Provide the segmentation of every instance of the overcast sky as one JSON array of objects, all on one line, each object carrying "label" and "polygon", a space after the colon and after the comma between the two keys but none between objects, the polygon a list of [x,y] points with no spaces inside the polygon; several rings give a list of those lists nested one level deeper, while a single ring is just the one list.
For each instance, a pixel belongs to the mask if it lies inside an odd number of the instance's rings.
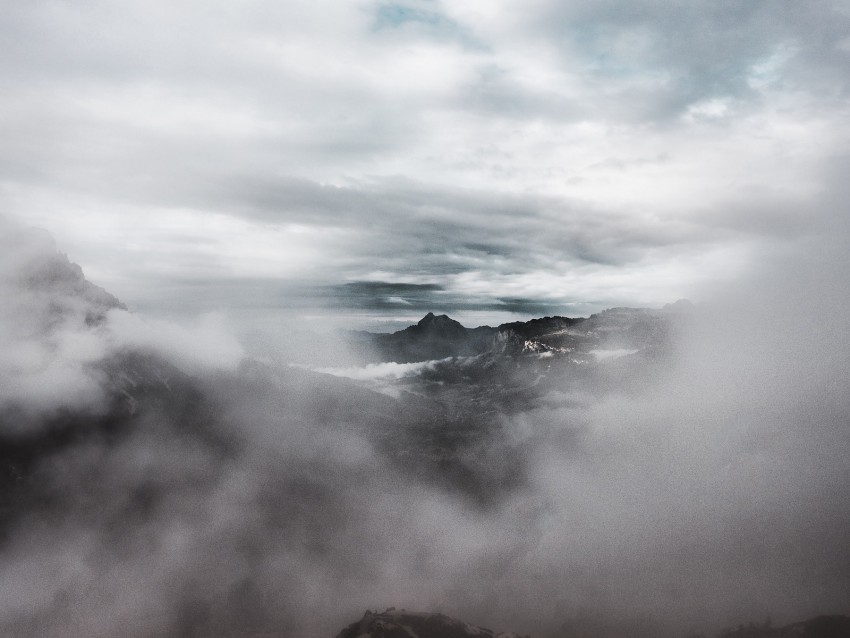
[{"label": "overcast sky", "polygon": [[554,314],[583,315],[612,305],[656,305],[701,294],[752,269],[767,252],[808,245],[846,210],[825,205],[850,148],[850,4],[842,1],[607,0],[335,0],[203,0],[8,0],[0,18],[0,213],[47,228],[88,276],[137,310],[183,312],[232,309],[415,317],[432,308],[469,317]]}]

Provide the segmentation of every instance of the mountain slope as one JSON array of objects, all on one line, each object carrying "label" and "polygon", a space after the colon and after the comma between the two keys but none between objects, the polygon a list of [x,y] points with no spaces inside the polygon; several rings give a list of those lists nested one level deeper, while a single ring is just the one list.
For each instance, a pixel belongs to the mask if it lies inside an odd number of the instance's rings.
[{"label": "mountain slope", "polygon": [[584,318],[573,318],[556,316],[502,324],[495,328],[487,326],[469,329],[447,316],[429,313],[416,324],[392,334],[359,333],[359,340],[372,346],[371,360],[405,363],[442,359],[448,357],[467,357],[490,353],[517,355],[528,353],[570,354],[573,359],[592,360],[603,351],[649,350],[663,348],[667,345],[670,330],[687,315],[686,305],[679,303],[659,310],[624,308],[615,308]]}]

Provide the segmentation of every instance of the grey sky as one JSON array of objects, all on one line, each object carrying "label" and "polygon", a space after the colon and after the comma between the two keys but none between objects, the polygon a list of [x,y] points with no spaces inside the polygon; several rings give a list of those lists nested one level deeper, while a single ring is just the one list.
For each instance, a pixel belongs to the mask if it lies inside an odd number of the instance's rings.
[{"label": "grey sky", "polygon": [[[57,514],[21,511],[21,525],[6,530],[0,624],[67,636],[70,617],[83,635],[164,634],[183,612],[243,593],[297,635],[333,635],[350,611],[380,606],[444,610],[468,620],[545,635],[581,610],[656,615],[699,630],[772,617],[777,625],[825,613],[848,613],[850,583],[849,398],[850,202],[850,6],[846,2],[469,0],[338,1],[8,0],[0,14],[0,403],[8,433],[42,427],[58,414],[82,423],[112,408],[136,376],[135,353],[167,362],[139,374],[162,383],[176,399],[173,415],[151,394],[134,434],[47,448],[30,476],[56,483]],[[633,379],[565,367],[560,390],[535,395],[535,380],[516,370],[528,403],[494,372],[487,389],[517,405],[480,415],[493,428],[469,461],[499,476],[515,469],[504,451],[519,450],[527,483],[485,511],[418,480],[399,432],[453,423],[413,393],[397,402],[345,382],[274,364],[292,359],[344,367],[344,340],[310,332],[329,315],[352,327],[399,327],[433,310],[471,324],[559,313],[576,316],[617,305],[661,305],[683,296],[702,302],[666,357],[635,364]],[[5,217],[45,227],[90,279],[135,310],[182,315],[225,309],[171,322],[124,311],[56,253],[48,233],[21,229]],[[232,331],[231,322],[281,336],[281,353]],[[400,462],[389,462],[370,433],[396,438]],[[223,429],[194,428],[214,412]],[[201,410],[194,404],[195,388],[213,400]],[[280,330],[286,314],[300,330]]]},{"label": "grey sky", "polygon": [[767,250],[804,246],[844,210],[826,207],[835,166],[848,151],[848,79],[850,75],[850,8],[843,2],[559,2],[548,0],[285,2],[36,2],[9,2],[0,21],[0,212],[48,228],[88,276],[133,307],[193,311],[227,307],[294,307],[319,299],[326,308],[417,309],[432,302],[438,308],[585,313],[607,305],[656,305],[701,292],[747,273]]}]

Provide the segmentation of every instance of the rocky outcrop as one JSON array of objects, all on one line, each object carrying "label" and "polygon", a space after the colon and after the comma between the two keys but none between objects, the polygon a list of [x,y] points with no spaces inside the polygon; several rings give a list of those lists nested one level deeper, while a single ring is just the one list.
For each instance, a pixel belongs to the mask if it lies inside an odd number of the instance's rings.
[{"label": "rocky outcrop", "polygon": [[492,343],[494,332],[492,328],[471,330],[446,315],[435,315],[430,312],[415,325],[391,334],[379,334],[371,335],[372,343],[380,360],[404,363],[439,359],[452,356],[469,356],[479,354],[488,350]]},{"label": "rocky outcrop", "polygon": [[760,625],[752,623],[746,625],[742,625],[735,629],[728,629],[719,634],[719,638],[850,638],[850,617],[838,615],[830,616],[820,616],[778,628],[771,627],[770,622]]},{"label": "rocky outcrop", "polygon": [[498,633],[486,628],[473,625],[454,619],[442,614],[425,612],[413,612],[391,608],[382,613],[367,611],[362,619],[350,625],[338,634],[336,638],[511,638],[523,638],[519,635],[514,633]]}]

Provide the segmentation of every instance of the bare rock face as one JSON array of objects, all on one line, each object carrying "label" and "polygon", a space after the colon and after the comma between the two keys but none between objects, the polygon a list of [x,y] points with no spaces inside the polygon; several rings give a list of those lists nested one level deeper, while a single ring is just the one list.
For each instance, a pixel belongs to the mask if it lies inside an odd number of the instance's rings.
[{"label": "bare rock face", "polygon": [[391,608],[382,613],[367,611],[361,620],[350,625],[338,634],[337,638],[468,638],[472,637],[483,638],[524,638],[514,633],[497,633],[491,630],[466,623],[441,614],[425,612],[413,612]]}]

